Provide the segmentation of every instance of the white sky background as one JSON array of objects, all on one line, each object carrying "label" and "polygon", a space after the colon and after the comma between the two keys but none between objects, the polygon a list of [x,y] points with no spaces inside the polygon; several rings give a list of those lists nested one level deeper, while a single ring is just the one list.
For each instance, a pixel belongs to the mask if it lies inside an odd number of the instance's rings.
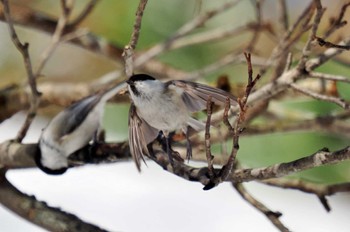
[{"label": "white sky background", "polygon": [[[147,167],[143,166],[143,170],[140,175],[132,162],[126,162],[100,166],[91,165],[80,168],[72,168],[65,174],[61,176],[49,176],[37,169],[9,171],[7,177],[13,184],[25,193],[35,195],[37,199],[45,201],[51,206],[60,207],[68,212],[76,214],[82,219],[100,226],[111,231],[123,231],[127,232],[140,231],[180,231],[184,232],[191,231],[211,232],[216,231],[277,231],[273,225],[260,213],[245,202],[233,189],[230,184],[223,184],[209,191],[203,191],[200,184],[186,181],[163,170],[150,160]],[[328,198],[333,211],[328,214],[315,196],[291,190],[282,190],[255,183],[250,183],[246,185],[252,194],[273,210],[283,212],[282,220],[288,228],[294,231],[314,231],[321,232],[336,231],[341,232],[349,231],[348,209],[350,204],[349,194],[341,194]],[[43,230],[27,222],[0,206],[0,227],[2,232],[15,232],[19,231],[34,232]],[[0,142],[14,137],[23,117],[17,114],[11,120],[0,125]],[[41,127],[45,124],[46,120],[37,120],[26,142],[36,142]]]}]

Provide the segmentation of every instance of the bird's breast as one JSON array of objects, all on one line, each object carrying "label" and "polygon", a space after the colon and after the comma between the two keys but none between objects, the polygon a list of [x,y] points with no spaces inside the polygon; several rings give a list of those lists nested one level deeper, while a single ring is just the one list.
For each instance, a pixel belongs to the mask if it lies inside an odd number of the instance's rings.
[{"label": "bird's breast", "polygon": [[171,131],[183,128],[187,123],[189,119],[189,113],[181,98],[175,95],[164,95],[163,95],[149,99],[148,101],[143,101],[142,104],[135,104],[136,106],[138,115],[144,120],[151,126],[157,129],[165,131]]}]

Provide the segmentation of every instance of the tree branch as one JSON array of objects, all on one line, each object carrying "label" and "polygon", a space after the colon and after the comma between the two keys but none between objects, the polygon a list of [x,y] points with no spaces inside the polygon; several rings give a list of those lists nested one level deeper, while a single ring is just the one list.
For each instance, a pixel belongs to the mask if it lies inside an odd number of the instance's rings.
[{"label": "tree branch", "polygon": [[6,20],[12,41],[18,50],[22,55],[24,62],[25,68],[27,73],[27,77],[31,91],[31,96],[30,107],[28,112],[24,123],[20,131],[18,132],[16,140],[19,142],[21,142],[25,136],[28,130],[30,125],[34,118],[40,101],[40,93],[37,89],[36,79],[33,72],[31,60],[28,49],[30,44],[26,43],[22,44],[19,39],[12,22],[8,0],[0,0],[3,6],[3,10],[4,16]]},{"label": "tree branch", "polygon": [[278,187],[286,189],[293,189],[301,191],[307,193],[314,194],[317,196],[321,203],[323,205],[327,212],[331,211],[331,208],[326,198],[326,196],[331,196],[337,193],[342,192],[350,192],[350,183],[344,183],[327,185],[323,184],[318,184],[310,182],[303,181],[299,179],[268,179],[270,180],[265,180],[261,182],[271,186]]},{"label": "tree branch", "polygon": [[74,215],[65,212],[58,208],[48,206],[45,202],[39,201],[33,196],[26,195],[18,190],[9,182],[7,180],[4,173],[0,173],[0,203],[18,215],[32,223],[37,225],[50,231],[76,231],[74,232],[83,231],[92,231],[101,232],[106,230],[100,228],[92,224],[83,221]]},{"label": "tree branch", "polygon": [[124,48],[123,54],[122,55],[124,59],[125,74],[128,77],[132,76],[134,72],[134,51],[136,47],[138,41],[141,28],[141,25],[142,19],[147,2],[147,0],[140,0],[138,8],[136,12],[136,16],[133,28],[133,30],[129,43]]},{"label": "tree branch", "polygon": [[[226,181],[237,183],[281,177],[286,176],[306,170],[317,167],[334,164],[350,159],[350,146],[333,152],[328,151],[326,148],[308,156],[292,161],[259,168],[246,168],[234,170],[230,175]],[[131,158],[128,145],[125,143],[117,143],[113,144],[98,144],[96,150],[91,149],[90,145],[78,151],[70,156],[70,164],[74,166],[78,165],[82,165],[86,163],[112,163]],[[22,144],[8,141],[0,144],[0,165],[10,168],[25,168],[34,166],[33,158],[37,151],[37,144]],[[174,160],[174,170],[171,166],[165,153],[161,151],[156,151],[154,157],[149,157],[166,170],[185,179],[202,183],[204,185],[208,184],[210,180],[207,167],[201,168],[195,168]],[[221,169],[214,169],[214,173],[218,174]],[[89,160],[85,157],[94,157]],[[89,153],[89,150],[93,150],[93,153]]]},{"label": "tree branch", "polygon": [[289,229],[283,225],[283,224],[279,219],[282,215],[282,213],[272,211],[263,204],[257,200],[244,188],[243,184],[237,183],[232,183],[232,184],[235,189],[240,195],[241,197],[258,210],[266,216],[280,231],[285,232],[289,231]]}]

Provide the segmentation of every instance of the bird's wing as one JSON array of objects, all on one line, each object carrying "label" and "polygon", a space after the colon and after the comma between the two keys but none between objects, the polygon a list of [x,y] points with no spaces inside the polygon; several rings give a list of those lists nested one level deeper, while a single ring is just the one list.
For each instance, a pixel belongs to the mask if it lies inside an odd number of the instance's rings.
[{"label": "bird's wing", "polygon": [[201,110],[206,109],[207,102],[210,95],[213,103],[219,105],[225,105],[227,97],[228,99],[229,97],[231,106],[237,105],[236,97],[229,93],[220,89],[201,84],[193,82],[181,80],[175,80],[165,83],[171,88],[175,88],[177,87],[183,89],[182,98],[188,109],[192,112],[200,111]]},{"label": "bird's wing", "polygon": [[94,107],[98,104],[100,100],[100,96],[98,95],[93,95],[88,97],[87,97],[71,105],[65,109],[66,113],[66,118],[63,119],[65,124],[65,126],[61,128],[61,136],[63,136],[72,133],[75,129],[79,127],[84,120]]},{"label": "bird's wing", "polygon": [[158,130],[152,127],[137,115],[135,104],[131,104],[129,115],[129,145],[131,154],[138,169],[140,172],[140,165],[141,167],[140,161],[141,159],[145,162],[143,155],[150,155],[148,150],[147,145],[154,140],[157,136],[159,132]]}]

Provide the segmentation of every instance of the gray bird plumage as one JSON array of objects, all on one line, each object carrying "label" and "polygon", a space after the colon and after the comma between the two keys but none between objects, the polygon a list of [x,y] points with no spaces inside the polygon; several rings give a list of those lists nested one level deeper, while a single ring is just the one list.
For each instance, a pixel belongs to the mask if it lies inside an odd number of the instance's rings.
[{"label": "gray bird plumage", "polygon": [[71,105],[56,115],[43,130],[39,140],[40,153],[37,155],[36,160],[38,167],[48,174],[61,174],[68,168],[68,156],[88,144],[93,138],[101,127],[101,121],[103,114],[104,106],[107,100],[116,94],[127,85],[123,83],[115,86],[109,89],[87,97]]},{"label": "gray bird plumage", "polygon": [[[219,89],[190,81],[178,80],[169,81],[164,83],[146,74],[138,74],[132,76],[127,82],[130,95],[132,102],[129,115],[129,140],[130,150],[138,169],[140,170],[140,161],[146,155],[150,156],[147,145],[155,139],[161,130],[168,140],[169,132],[180,129],[187,135],[188,131],[188,127],[192,128],[197,131],[204,129],[205,124],[191,117],[191,113],[206,109],[207,102],[210,96],[214,104],[220,105],[224,105],[228,97],[232,106],[237,105],[236,98],[229,93]],[[171,163],[171,155],[168,148],[169,159]],[[190,141],[187,141],[188,144],[190,148]]]}]

